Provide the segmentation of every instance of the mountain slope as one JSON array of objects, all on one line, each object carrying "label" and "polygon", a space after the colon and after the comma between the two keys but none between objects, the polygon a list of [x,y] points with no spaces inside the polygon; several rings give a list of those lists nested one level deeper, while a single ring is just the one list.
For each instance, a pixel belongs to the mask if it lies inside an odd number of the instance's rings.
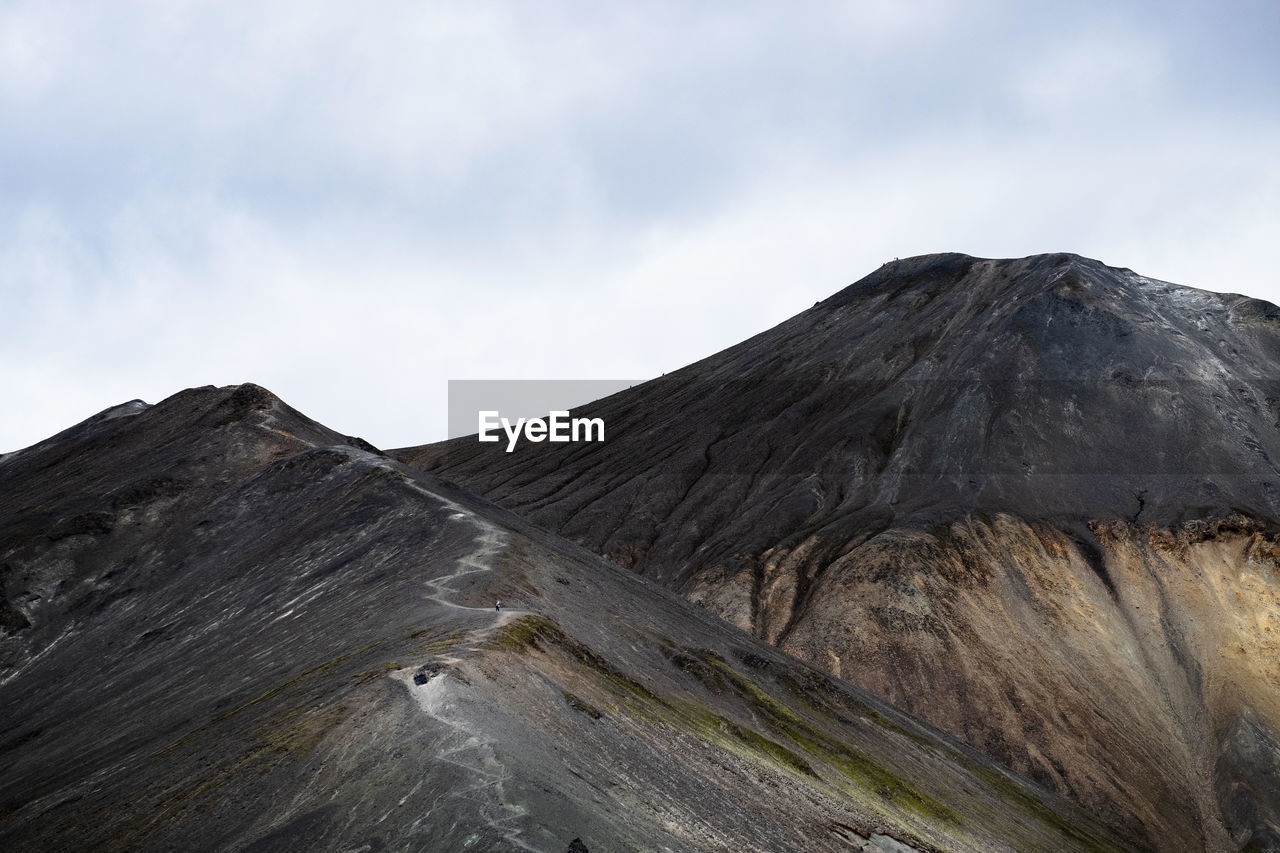
[{"label": "mountain slope", "polygon": [[677,591],[782,648],[890,699],[1165,849],[1280,849],[1280,793],[1266,781],[1277,771],[1276,579],[1280,501],[1280,308],[1255,300],[1179,287],[1068,254],[1003,261],[939,254],[893,263],[779,326],[701,362],[575,412],[606,420],[606,444],[523,444],[512,454],[466,439],[394,452],[397,457],[448,478]]},{"label": "mountain slope", "polygon": [[650,583],[489,504],[310,421],[259,387],[187,390],[153,407],[128,403],[0,461],[0,734],[0,845],[3,849],[566,850],[576,837],[589,850],[1124,850],[1142,845],[862,691],[810,669]]}]

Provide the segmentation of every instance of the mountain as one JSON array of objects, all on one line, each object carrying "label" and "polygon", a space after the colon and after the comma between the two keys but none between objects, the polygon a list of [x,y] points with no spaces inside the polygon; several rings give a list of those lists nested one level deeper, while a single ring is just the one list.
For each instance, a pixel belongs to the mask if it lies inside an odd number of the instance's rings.
[{"label": "mountain", "polygon": [[308,419],[259,386],[186,390],[156,405],[124,403],[0,462],[0,850],[502,850],[591,851],[780,850],[947,851],[1144,849],[1144,838],[1107,827],[1083,810],[858,688],[803,664],[659,586],[487,502]]},{"label": "mountain", "polygon": [[769,331],[693,365],[573,412],[608,424],[604,444],[521,444],[513,452],[469,438],[392,452],[395,457],[461,485],[680,594],[820,669],[860,685],[1077,802],[1119,830],[1164,850],[1280,850],[1280,582],[1280,309],[1262,301],[1181,287],[1066,253],[1000,261],[944,253],[894,262]]}]

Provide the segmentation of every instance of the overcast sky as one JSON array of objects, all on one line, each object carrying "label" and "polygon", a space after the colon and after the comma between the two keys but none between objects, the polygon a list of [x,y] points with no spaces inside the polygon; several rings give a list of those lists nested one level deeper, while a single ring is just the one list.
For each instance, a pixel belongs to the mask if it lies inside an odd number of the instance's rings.
[{"label": "overcast sky", "polygon": [[187,386],[257,381],[325,424],[388,448],[445,437],[446,379],[650,377],[679,367],[777,323],[896,257],[949,250],[996,258],[1069,250],[1166,280],[1280,300],[1280,2],[1133,3],[876,0],[869,2],[371,2],[0,1],[0,452],[28,445],[106,407],[138,396],[152,403]]}]

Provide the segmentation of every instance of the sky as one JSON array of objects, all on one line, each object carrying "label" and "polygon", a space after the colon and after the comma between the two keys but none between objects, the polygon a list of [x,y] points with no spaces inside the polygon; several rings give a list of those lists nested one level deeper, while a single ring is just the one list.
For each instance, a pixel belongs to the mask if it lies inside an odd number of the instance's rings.
[{"label": "sky", "polygon": [[25,447],[105,408],[137,397],[153,403],[186,387],[256,381],[320,422],[388,448],[444,438],[448,379],[643,379],[673,370],[779,323],[895,258],[951,250],[989,258],[1071,251],[1164,280],[1280,301],[1280,5],[1272,0],[1143,3],[884,0],[841,2],[410,2],[116,0],[112,3],[0,0],[0,452]]}]

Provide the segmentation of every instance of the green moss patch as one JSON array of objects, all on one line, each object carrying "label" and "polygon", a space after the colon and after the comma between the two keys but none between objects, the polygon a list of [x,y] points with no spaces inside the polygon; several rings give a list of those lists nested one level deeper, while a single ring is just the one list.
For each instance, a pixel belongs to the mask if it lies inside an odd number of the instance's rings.
[{"label": "green moss patch", "polygon": [[1037,797],[1028,789],[999,770],[962,756],[960,760],[966,770],[986,784],[999,800],[1021,812],[1032,821],[1050,828],[1062,837],[1071,839],[1085,849],[1100,852],[1117,850],[1117,843],[1104,837],[1101,833],[1089,831],[1084,825],[1084,815],[1078,820],[1073,820],[1071,816],[1054,809]]},{"label": "green moss patch", "polygon": [[859,789],[871,791],[902,809],[930,819],[944,820],[956,824],[963,823],[960,814],[874,760],[826,734],[738,672],[716,653],[708,650],[685,649],[672,658],[672,663],[697,678],[716,694],[730,691],[738,696],[757,719],[761,720],[786,748],[803,756],[806,769],[811,761],[821,762],[834,769]]},{"label": "green moss patch", "polygon": [[567,704],[573,709],[585,714],[593,719],[601,719],[604,715],[599,709],[570,692],[566,690],[561,692]]},{"label": "green moss patch", "polygon": [[485,649],[522,654],[538,651],[545,653],[559,652],[568,656],[603,680],[617,694],[634,705],[633,709],[643,715],[647,707],[666,704],[643,685],[635,681],[590,649],[565,633],[547,617],[537,614],[529,614],[509,623],[494,634],[485,645]]},{"label": "green moss patch", "polygon": [[376,666],[352,676],[358,684],[362,684],[387,674],[401,668],[399,661],[390,661]]},{"label": "green moss patch", "polygon": [[[516,654],[552,654],[566,656],[587,670],[603,695],[615,699],[617,704],[590,702],[575,694],[563,690],[567,705],[598,720],[599,704],[607,704],[610,709],[624,708],[639,719],[689,734],[735,755],[811,779],[826,779],[857,799],[873,795],[897,808],[928,820],[963,824],[960,814],[881,762],[842,743],[754,683],[713,651],[664,645],[663,650],[671,664],[694,678],[713,694],[734,698],[757,723],[751,726],[733,720],[696,701],[668,699],[659,696],[568,635],[546,616],[527,615],[504,626],[486,644],[487,649]],[[821,694],[835,687],[823,684],[802,685],[816,707],[829,708],[829,701]],[[830,771],[821,775],[816,768],[826,766]]]}]

